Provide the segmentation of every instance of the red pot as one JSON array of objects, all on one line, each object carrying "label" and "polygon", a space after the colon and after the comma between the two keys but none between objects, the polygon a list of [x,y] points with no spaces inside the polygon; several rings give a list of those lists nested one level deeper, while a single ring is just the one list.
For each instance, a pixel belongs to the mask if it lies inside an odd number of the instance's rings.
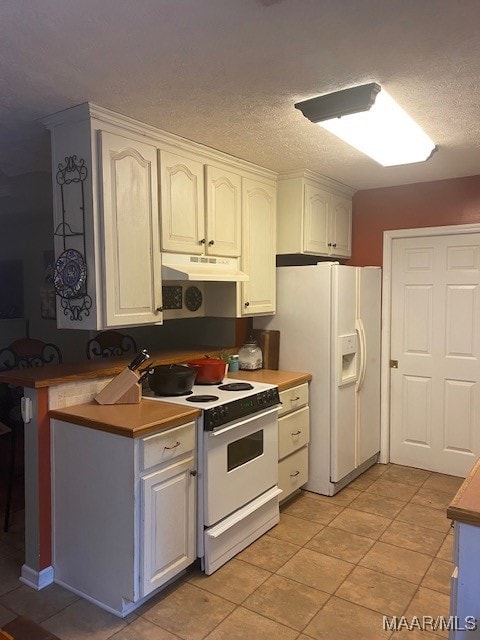
[{"label": "red pot", "polygon": [[195,384],[218,384],[222,382],[225,376],[226,368],[226,363],[224,360],[215,358],[206,357],[188,361],[187,365],[195,369],[197,373],[195,380]]}]

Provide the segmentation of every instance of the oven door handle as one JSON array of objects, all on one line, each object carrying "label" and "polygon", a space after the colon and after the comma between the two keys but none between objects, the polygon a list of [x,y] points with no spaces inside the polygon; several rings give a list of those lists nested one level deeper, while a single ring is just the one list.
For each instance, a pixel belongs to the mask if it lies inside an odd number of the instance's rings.
[{"label": "oven door handle", "polygon": [[268,410],[268,411],[252,414],[245,419],[244,420],[235,422],[223,428],[210,432],[209,435],[214,437],[219,436],[227,432],[237,428],[245,424],[252,422],[256,419],[262,417],[278,412],[279,406],[275,406],[275,407]]},{"label": "oven door handle", "polygon": [[235,512],[216,525],[206,530],[206,535],[210,538],[214,539],[218,538],[227,531],[260,508],[278,496],[284,492],[277,486],[275,486],[253,501]]}]

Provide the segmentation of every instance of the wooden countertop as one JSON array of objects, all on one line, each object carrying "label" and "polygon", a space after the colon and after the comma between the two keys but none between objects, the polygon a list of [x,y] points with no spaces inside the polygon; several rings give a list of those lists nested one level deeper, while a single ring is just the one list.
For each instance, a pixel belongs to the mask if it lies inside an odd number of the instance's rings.
[{"label": "wooden countertop", "polygon": [[[143,399],[139,404],[125,405],[100,405],[93,401],[89,403],[49,411],[49,417],[126,437],[133,438],[164,429],[170,428],[197,418],[200,414],[199,410],[168,402]],[[241,371],[228,374],[229,378],[276,384],[280,391],[311,380],[312,376],[306,373],[260,369],[255,371]]]},{"label": "wooden countertop", "polygon": [[200,414],[199,410],[172,403],[143,399],[139,404],[117,405],[100,405],[93,401],[89,403],[49,411],[50,417],[67,422],[131,438],[145,435],[152,432],[170,428],[196,419]]},{"label": "wooden countertop", "polygon": [[278,385],[279,391],[281,391],[306,382],[309,382],[312,378],[311,374],[307,373],[285,371],[281,370],[277,370],[259,369],[260,370],[248,371],[244,370],[236,372],[232,372],[228,374],[228,378],[247,380]]},{"label": "wooden countertop", "polygon": [[480,458],[474,466],[461,486],[447,510],[447,517],[452,520],[474,525],[480,526]]},{"label": "wooden countertop", "polygon": [[[122,357],[91,360],[78,363],[70,363],[23,369],[16,369],[0,372],[0,381],[19,385],[23,387],[34,388],[47,387],[69,382],[104,377],[111,377],[121,372],[132,360],[133,356],[126,358]],[[226,351],[234,353],[236,348],[221,349],[201,346],[195,349],[159,350],[150,352],[152,356],[151,364],[167,364],[183,362],[195,358],[202,357],[206,354],[217,356]]]}]

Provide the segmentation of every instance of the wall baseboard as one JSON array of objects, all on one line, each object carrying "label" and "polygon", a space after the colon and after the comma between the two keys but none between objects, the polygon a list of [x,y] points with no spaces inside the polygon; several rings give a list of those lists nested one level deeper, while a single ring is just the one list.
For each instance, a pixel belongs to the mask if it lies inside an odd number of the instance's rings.
[{"label": "wall baseboard", "polygon": [[21,576],[19,580],[36,590],[40,590],[53,583],[54,579],[54,570],[52,566],[46,568],[40,571],[37,571],[24,564],[22,568]]}]

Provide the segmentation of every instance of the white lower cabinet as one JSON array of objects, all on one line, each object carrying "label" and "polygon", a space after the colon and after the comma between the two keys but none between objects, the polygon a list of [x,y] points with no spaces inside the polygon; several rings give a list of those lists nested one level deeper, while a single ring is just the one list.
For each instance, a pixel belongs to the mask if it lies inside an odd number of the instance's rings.
[{"label": "white lower cabinet", "polygon": [[147,595],[186,568],[195,561],[195,534],[194,483],[191,478],[194,467],[194,460],[193,456],[147,475],[141,479],[141,510],[143,517],[142,548],[142,573],[141,596]]},{"label": "white lower cabinet", "polygon": [[148,596],[177,576],[196,559],[196,521],[195,497],[196,491],[195,446],[195,426],[193,422],[146,436],[133,439],[58,420],[52,420],[52,434],[53,562],[56,582],[120,617],[124,617],[139,606]]},{"label": "white lower cabinet", "polygon": [[308,384],[306,383],[280,392],[281,409],[279,411],[279,449],[278,486],[282,491],[281,500],[285,500],[308,481],[308,446],[310,431],[309,425]]},{"label": "white lower cabinet", "polygon": [[450,607],[450,614],[457,624],[457,628],[452,629],[449,636],[451,640],[474,640],[480,638],[480,601],[479,597],[480,587],[480,566],[479,562],[480,538],[480,529],[478,525],[455,521],[453,557],[454,568],[451,578]]}]

